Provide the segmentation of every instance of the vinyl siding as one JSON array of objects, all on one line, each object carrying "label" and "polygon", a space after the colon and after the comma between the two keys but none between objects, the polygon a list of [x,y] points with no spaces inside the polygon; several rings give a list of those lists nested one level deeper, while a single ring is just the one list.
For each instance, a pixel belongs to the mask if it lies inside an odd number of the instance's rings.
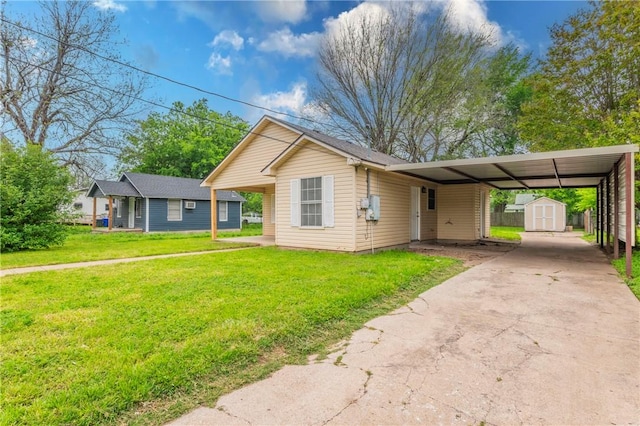
[{"label": "vinyl siding", "polygon": [[[278,231],[276,237],[276,244],[281,246],[307,248],[341,251],[354,251],[354,245],[352,228],[355,211],[353,184],[354,167],[346,165],[346,158],[331,152],[319,146],[307,143],[293,154],[284,164],[277,169],[277,178],[276,182],[277,194],[276,204],[277,212],[276,226]],[[292,179],[297,179],[324,176],[332,175],[334,179],[334,227],[314,228],[292,227],[291,222],[290,188]],[[309,146],[313,149],[304,149]]]},{"label": "vinyl siding", "polygon": [[467,185],[459,185],[439,186],[437,194],[437,240],[455,240],[466,241],[477,240],[479,237],[479,211],[480,197],[479,192],[480,186],[476,184],[471,184]]},{"label": "vinyl siding", "polygon": [[[356,241],[356,251],[363,251],[371,249],[373,237],[373,248],[379,248],[410,243],[411,222],[411,187],[416,186],[420,187],[425,185],[424,181],[408,178],[398,174],[389,173],[382,171],[370,170],[370,194],[380,196],[380,220],[376,222],[366,222],[363,209],[361,216],[356,219],[355,237]],[[359,167],[356,178],[356,193],[353,205],[356,205],[359,200],[367,197],[367,186],[366,171]],[[422,222],[432,220],[424,218],[423,214],[426,212],[426,198],[421,195],[420,199],[421,219],[421,236],[423,235]]]},{"label": "vinyl siding", "polygon": [[[210,201],[202,200],[196,200],[196,209],[184,209],[184,201],[181,206],[182,210],[182,221],[167,221],[167,199],[149,199],[149,209],[150,213],[149,220],[149,232],[164,231],[209,230],[211,221]],[[229,205],[234,204],[229,201]]]},{"label": "vinyl siding", "polygon": [[[618,173],[619,195],[619,236],[620,240],[625,241],[626,239],[626,176],[626,164],[623,156],[623,161],[620,162]],[[631,204],[632,208],[635,208],[635,191],[631,190]],[[635,233],[632,229],[631,236],[632,241],[629,243],[633,246],[636,246],[635,237]],[[613,230],[614,223],[610,228]],[[632,161],[633,164],[636,161]],[[611,198],[615,198],[612,195]]]},{"label": "vinyl siding", "polygon": [[260,187],[266,185],[272,185],[275,181],[274,177],[261,175],[261,171],[291,143],[297,138],[297,134],[277,124],[271,123],[260,131],[260,135],[251,140],[237,156],[226,167],[215,179],[213,183],[213,189],[226,189]]},{"label": "vinyl siding", "polygon": [[271,195],[275,193],[275,185],[271,185],[266,187],[263,196],[263,222],[262,235],[267,236],[275,236],[276,232],[276,224],[272,222],[271,213]]},{"label": "vinyl siding", "polygon": [[[217,228],[218,230],[239,229],[241,228],[241,202],[227,201],[227,205],[228,221],[220,221],[220,201],[218,201]],[[210,223],[210,216],[208,222],[206,223]],[[183,220],[184,218],[184,212],[183,214]],[[197,208],[199,206],[196,204]],[[200,201],[196,202],[199,203]]]}]

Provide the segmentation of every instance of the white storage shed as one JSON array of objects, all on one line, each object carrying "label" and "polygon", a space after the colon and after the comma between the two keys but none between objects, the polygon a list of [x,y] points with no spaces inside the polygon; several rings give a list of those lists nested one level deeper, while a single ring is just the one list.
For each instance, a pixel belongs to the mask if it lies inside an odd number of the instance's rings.
[{"label": "white storage shed", "polygon": [[546,197],[542,197],[525,204],[525,231],[543,231],[564,232],[566,228],[566,204]]}]

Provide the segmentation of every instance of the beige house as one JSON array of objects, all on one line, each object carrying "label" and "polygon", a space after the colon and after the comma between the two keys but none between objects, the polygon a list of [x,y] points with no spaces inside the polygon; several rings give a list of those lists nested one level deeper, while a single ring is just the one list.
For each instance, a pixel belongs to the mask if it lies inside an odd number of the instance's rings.
[{"label": "beige house", "polygon": [[[378,248],[405,245],[412,241],[441,240],[471,241],[487,237],[489,230],[489,186],[481,183],[471,183],[447,186],[403,171],[389,171],[388,167],[409,164],[402,160],[265,115],[201,185],[211,187],[213,203],[217,190],[231,190],[263,193],[263,235],[274,237],[278,246],[357,252]],[[214,226],[211,233],[214,239],[217,231]]]},{"label": "beige house", "polygon": [[546,197],[541,197],[525,204],[524,208],[525,224],[525,231],[543,231],[564,232],[566,228],[566,204]]}]

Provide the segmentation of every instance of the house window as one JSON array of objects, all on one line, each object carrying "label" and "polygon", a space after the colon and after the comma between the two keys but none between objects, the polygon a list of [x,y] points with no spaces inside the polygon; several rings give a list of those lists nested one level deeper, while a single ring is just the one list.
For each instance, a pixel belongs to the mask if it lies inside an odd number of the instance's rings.
[{"label": "house window", "polygon": [[137,218],[141,218],[142,216],[142,199],[135,198],[135,217]]},{"label": "house window", "polygon": [[428,191],[428,202],[427,206],[428,210],[435,210],[436,208],[436,193],[435,189],[429,188]]},{"label": "house window", "polygon": [[182,200],[170,199],[168,201],[168,210],[167,221],[182,221]]},{"label": "house window", "polygon": [[123,203],[121,199],[116,199],[115,202],[116,217],[121,218],[122,216],[122,205]]},{"label": "house window", "polygon": [[291,226],[298,227],[313,227],[317,228],[334,226],[334,177],[329,175],[320,177],[297,179],[290,180],[290,188]]},{"label": "house window", "polygon": [[219,217],[219,221],[222,222],[227,222],[228,220],[228,202],[226,201],[219,201],[218,203]]},{"label": "house window", "polygon": [[79,210],[83,208],[83,203],[79,202],[77,202],[73,204],[73,207],[77,210]]},{"label": "house window", "polygon": [[106,203],[104,209],[106,211],[110,210],[109,209],[109,205],[110,204]]},{"label": "house window", "polygon": [[322,177],[315,177],[313,178],[300,179],[301,219],[301,226],[317,227],[321,227],[323,223],[322,220]]}]

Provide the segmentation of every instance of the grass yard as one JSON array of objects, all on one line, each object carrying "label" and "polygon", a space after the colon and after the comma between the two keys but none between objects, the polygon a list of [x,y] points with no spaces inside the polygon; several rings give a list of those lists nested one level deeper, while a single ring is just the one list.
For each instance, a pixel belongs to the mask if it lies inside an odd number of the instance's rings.
[{"label": "grass yard", "polygon": [[634,249],[632,256],[632,278],[628,279],[626,277],[626,260],[624,254],[618,259],[614,259],[612,262],[614,266],[628,285],[637,298],[640,299],[640,251]]},{"label": "grass yard", "polygon": [[244,237],[245,236],[257,236],[262,235],[262,224],[243,224],[241,231],[218,231],[218,238]]},{"label": "grass yard", "polygon": [[212,241],[209,232],[189,233],[154,233],[150,234],[117,232],[109,233],[91,233],[90,227],[70,227],[70,234],[62,246],[38,250],[33,250],[11,253],[2,253],[0,257],[0,269],[5,269],[30,266],[59,264],[109,259],[115,259],[163,254],[215,250],[244,246],[241,244]]},{"label": "grass yard", "polygon": [[308,354],[326,352],[327,347],[352,333],[368,320],[401,305],[463,269],[459,261],[391,250],[371,256],[321,252],[281,250],[271,247],[90,268],[36,273],[6,277],[1,282],[2,302],[0,313],[2,406],[0,424],[161,424],[201,404],[212,406],[220,395],[265,376],[285,363],[304,363]]},{"label": "grass yard", "polygon": [[524,232],[524,228],[522,227],[495,226],[491,226],[490,230],[490,234],[491,238],[501,239],[505,240],[516,241],[520,241],[521,239],[519,233]]}]

